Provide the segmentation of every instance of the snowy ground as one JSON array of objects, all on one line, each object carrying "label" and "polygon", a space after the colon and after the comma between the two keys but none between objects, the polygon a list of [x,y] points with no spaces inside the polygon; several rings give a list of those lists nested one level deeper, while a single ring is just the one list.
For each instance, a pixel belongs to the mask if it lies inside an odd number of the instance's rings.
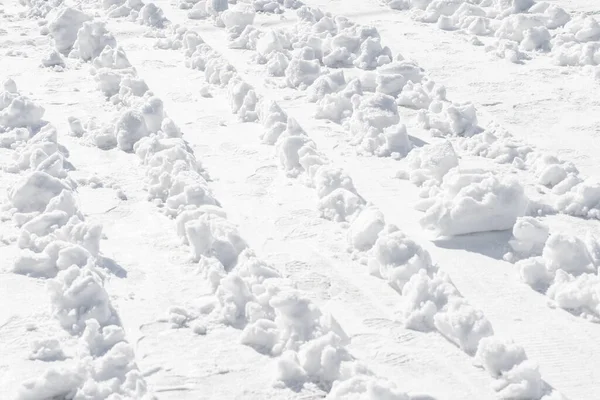
[{"label": "snowy ground", "polygon": [[470,399],[595,400],[600,392],[600,160],[599,134],[600,26],[597,3],[587,0],[336,0],[102,0],[0,1],[0,158],[0,192],[0,399],[365,399],[459,400]]}]

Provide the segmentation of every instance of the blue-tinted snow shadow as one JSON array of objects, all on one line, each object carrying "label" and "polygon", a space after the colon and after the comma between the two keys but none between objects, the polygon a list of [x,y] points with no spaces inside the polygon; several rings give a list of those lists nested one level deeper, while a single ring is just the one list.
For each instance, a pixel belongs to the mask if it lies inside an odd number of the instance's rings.
[{"label": "blue-tinted snow shadow", "polygon": [[127,278],[127,270],[125,269],[114,260],[108,257],[100,256],[99,259],[99,266],[106,269],[116,276],[120,278]]},{"label": "blue-tinted snow shadow", "polygon": [[478,253],[498,260],[502,260],[504,255],[509,249],[508,242],[512,237],[512,230],[504,230],[506,231],[483,232],[436,239],[432,241],[436,246],[447,249],[464,250],[471,252]]}]

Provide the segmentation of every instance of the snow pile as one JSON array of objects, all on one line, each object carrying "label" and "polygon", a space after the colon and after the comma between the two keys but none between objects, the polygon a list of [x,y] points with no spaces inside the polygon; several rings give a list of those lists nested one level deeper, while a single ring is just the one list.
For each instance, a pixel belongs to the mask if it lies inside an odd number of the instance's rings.
[{"label": "snow pile", "polygon": [[546,391],[546,386],[541,377],[538,366],[534,363],[528,360],[525,352],[523,348],[510,341],[503,340],[495,336],[481,339],[476,355],[476,358],[480,361],[484,368],[489,374],[497,379],[493,387],[497,391],[500,398],[505,399],[525,398],[530,399],[539,399],[543,397]]},{"label": "snow pile", "polygon": [[254,7],[250,4],[244,3],[237,3],[221,13],[220,18],[226,28],[230,33],[232,35],[236,37],[248,26],[253,24],[256,12]]},{"label": "snow pile", "polygon": [[524,215],[528,204],[528,200],[524,193],[523,186],[515,180],[500,177],[492,173],[481,170],[465,170],[458,168],[454,168],[445,175],[440,186],[430,192],[431,197],[420,205],[425,212],[420,222],[423,228],[433,231],[438,236],[450,236],[471,233],[511,229],[518,218]]},{"label": "snow pile", "polygon": [[70,7],[66,7],[59,10],[48,22],[49,35],[52,37],[57,51],[64,54],[68,54],[71,50],[77,38],[79,29],[83,26],[84,22],[91,20],[91,17],[79,10]]},{"label": "snow pile", "polygon": [[285,76],[287,85],[292,88],[303,90],[315,82],[316,79],[322,74],[320,61],[314,58],[314,52],[308,47],[307,47],[295,53],[285,70]]},{"label": "snow pile", "polygon": [[250,122],[256,121],[258,117],[256,110],[257,105],[259,100],[252,86],[243,81],[238,75],[228,81],[228,96],[232,112],[238,115],[241,121]]},{"label": "snow pile", "polygon": [[[342,123],[352,116],[354,109],[354,105],[352,99],[356,94],[358,100],[363,94],[362,85],[359,79],[354,79],[342,88],[338,86],[332,86],[328,84],[326,89],[319,86],[324,86],[318,78],[309,89],[309,100],[315,99],[317,103],[315,117],[319,119],[326,119],[338,123]],[[327,93],[329,89],[338,91]]]},{"label": "snow pile", "polygon": [[575,216],[590,218],[600,219],[600,183],[591,178],[583,180],[575,176],[569,176],[562,183],[554,187],[554,191],[562,194],[556,199],[555,208],[560,212]]},{"label": "snow pile", "polygon": [[[237,24],[247,28],[232,42],[232,47],[256,50],[256,61],[262,64],[267,64],[267,72],[273,76],[285,76],[287,85],[294,88],[304,89],[315,81],[319,76],[325,72],[323,67],[335,68],[353,66],[363,69],[371,70],[391,62],[393,57],[388,47],[382,47],[379,34],[374,27],[362,26],[351,22],[344,18],[335,18],[316,8],[301,6],[297,12],[299,19],[293,26],[262,31],[245,24]],[[223,17],[228,16],[229,10],[223,13]],[[226,28],[233,24],[225,22]],[[248,14],[247,21],[251,20]]]},{"label": "snow pile", "polygon": [[600,320],[600,277],[598,273],[598,250],[600,246],[595,237],[589,235],[583,240],[577,237],[562,233],[553,233],[549,235],[549,228],[543,223],[532,218],[525,218],[518,221],[513,231],[514,239],[510,243],[515,254],[509,253],[506,258],[513,261],[519,255],[519,259],[515,264],[522,280],[536,290],[543,292],[552,300],[556,306],[567,310],[573,313],[594,321]]},{"label": "snow pile", "polygon": [[444,86],[438,85],[432,80],[423,77],[421,83],[414,83],[412,80],[407,82],[403,87],[401,92],[397,96],[397,104],[401,106],[417,109],[428,109],[432,102],[446,100],[446,90]]},{"label": "snow pile", "polygon": [[31,100],[27,97],[20,94],[17,89],[16,83],[10,78],[3,82],[3,87],[0,93],[0,138],[2,147],[10,147],[15,145],[19,141],[26,140],[31,136],[37,132],[44,123],[42,119],[45,113],[45,109]]},{"label": "snow pile", "polygon": [[319,166],[327,162],[324,156],[319,153],[314,142],[309,137],[303,129],[294,119],[287,117],[286,129],[279,137],[275,145],[280,159],[281,164],[288,176],[296,177],[305,171],[310,176],[314,175],[315,169]]},{"label": "snow pile", "polygon": [[385,94],[375,93],[360,97],[356,96],[352,98],[353,112],[346,124],[349,130],[353,135],[352,143],[361,147],[365,152],[379,156],[387,156],[394,155],[399,158],[406,156],[412,147],[405,126],[400,123],[400,119],[394,98]]},{"label": "snow pile", "polygon": [[[190,44],[194,47],[190,47],[186,53],[186,65],[190,68],[196,69],[204,71],[205,79],[207,83],[223,86],[227,85],[229,81],[236,73],[235,68],[224,59],[221,55],[216,52],[208,45],[199,40],[198,42],[190,41]],[[195,46],[196,43],[200,43]]]},{"label": "snow pile", "polygon": [[286,131],[287,127],[288,117],[286,113],[281,108],[278,103],[272,100],[268,100],[263,98],[259,102],[257,106],[257,115],[260,121],[263,126],[264,130],[260,138],[263,144],[274,145],[282,133]]},{"label": "snow pile", "polygon": [[105,22],[99,21],[86,21],[78,31],[76,40],[73,45],[73,49],[69,55],[71,57],[80,58],[85,61],[89,61],[98,56],[104,49],[107,46],[114,48],[116,47],[116,41],[112,34],[107,31]]},{"label": "snow pile", "polygon": [[345,221],[351,221],[362,209],[365,203],[361,196],[357,192],[353,184],[351,177],[341,169],[326,165],[319,168],[315,174],[313,181],[319,200],[318,208],[322,217],[331,220],[340,222]]},{"label": "snow pile", "polygon": [[549,235],[549,228],[537,219],[532,217],[519,217],[513,228],[512,232],[514,238],[508,242],[513,252],[505,257],[510,259],[516,256],[527,257],[541,255],[545,243]]},{"label": "snow pile", "polygon": [[554,192],[560,194],[567,190],[571,189],[570,181],[572,177],[577,177],[579,173],[577,169],[572,163],[559,160],[556,156],[550,154],[538,152],[530,152],[525,160],[527,166],[534,174],[537,178],[538,183],[544,186],[555,189]]},{"label": "snow pile", "polygon": [[424,186],[425,190],[421,196],[428,196],[428,187],[440,185],[445,175],[453,168],[459,165],[459,159],[452,145],[449,141],[443,141],[438,143],[429,144],[422,147],[413,149],[406,159],[408,171],[401,170],[397,174],[399,178],[407,178],[414,184],[420,186]]},{"label": "snow pile", "polygon": [[[401,93],[406,85],[410,83],[414,84],[418,84],[422,82],[424,78],[423,71],[415,62],[404,60],[397,60],[381,67],[376,70],[375,91],[381,93],[396,97]],[[410,93],[405,94],[404,100],[406,96],[410,96]],[[397,57],[402,59],[402,56]]]},{"label": "snow pile", "polygon": [[492,129],[486,129],[486,130],[474,136],[465,138],[460,138],[456,146],[466,154],[488,158],[494,160],[495,162],[504,164],[511,163],[517,167],[524,166],[529,154],[534,150],[529,146],[505,132],[499,132]]},{"label": "snow pile", "polygon": [[432,135],[440,137],[445,136],[460,136],[469,137],[479,132],[476,110],[472,103],[459,104],[439,101],[432,101],[427,110],[419,110],[418,119],[423,128],[430,130]]},{"label": "snow pile", "polygon": [[164,15],[162,9],[153,3],[146,3],[139,11],[138,17],[137,19],[139,23],[153,28],[157,28],[161,29],[165,27],[165,25],[169,23],[168,19]]},{"label": "snow pile", "polygon": [[147,167],[147,187],[149,199],[159,205],[167,215],[175,216],[184,211],[204,205],[219,205],[208,188],[206,175],[199,161],[197,161],[186,142],[178,137],[169,137],[169,132],[173,131],[165,121],[157,133],[139,140],[133,147],[135,152]]},{"label": "snow pile", "polygon": [[592,16],[577,16],[565,25],[556,35],[552,40],[552,53],[555,63],[559,65],[596,65],[600,64],[600,23]]},{"label": "snow pile", "polygon": [[60,71],[64,70],[65,66],[65,62],[62,56],[56,51],[52,51],[40,61],[43,67],[52,68],[56,71]]}]

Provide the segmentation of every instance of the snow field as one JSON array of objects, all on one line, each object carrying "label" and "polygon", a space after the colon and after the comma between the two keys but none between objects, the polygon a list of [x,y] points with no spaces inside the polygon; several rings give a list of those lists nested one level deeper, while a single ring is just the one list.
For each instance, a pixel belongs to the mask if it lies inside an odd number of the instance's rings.
[{"label": "snow field", "polygon": [[[575,167],[552,156],[539,154],[523,144],[519,144],[508,134],[491,127],[480,134],[482,128],[478,127],[476,111],[472,104],[458,104],[445,101],[445,89],[422,75],[423,71],[414,62],[404,61],[391,62],[389,50],[382,50],[386,55],[383,60],[376,51],[369,57],[378,58],[383,65],[373,73],[369,71],[346,84],[345,74],[347,70],[318,71],[318,76],[307,90],[307,99],[318,102],[316,116],[342,123],[354,136],[351,141],[368,154],[403,158],[413,147],[403,124],[399,124],[400,118],[393,98],[385,92],[396,96],[396,102],[401,106],[422,108],[417,115],[417,122],[434,136],[460,137],[458,144],[467,154],[482,155],[502,163],[511,163],[518,169],[531,170],[538,178],[538,183],[549,187],[558,186],[554,191],[563,190],[575,180],[578,172]],[[313,54],[312,64],[319,61],[327,66],[326,56],[336,51],[335,42],[351,60],[361,41],[372,36],[379,38],[376,29],[356,25],[344,18],[335,18],[319,10],[303,7],[298,12],[299,19],[291,29],[275,29],[263,32],[246,25],[241,34],[233,33],[231,47],[256,49],[255,60],[260,64],[267,54],[272,61],[274,53],[286,58]],[[438,226],[453,222],[441,222],[455,206],[442,201],[430,210],[426,226],[443,235],[459,234],[482,231],[510,229],[517,217],[525,214],[527,202],[518,183],[490,177],[490,184],[479,189],[481,196],[489,192],[498,192],[491,203],[481,205],[480,211],[486,210],[487,216],[480,219],[481,212],[468,213],[478,220],[457,229]],[[289,67],[284,72],[286,85],[302,89],[304,84],[295,75],[299,70]],[[450,193],[450,201],[461,202],[454,192],[446,187],[442,190]],[[512,201],[506,210],[500,196],[501,192]],[[343,47],[343,38],[353,38],[355,44]],[[479,195],[471,194],[467,198],[480,202]],[[393,91],[388,90],[390,79],[395,82]],[[356,36],[357,32],[370,32],[364,36]],[[499,216],[494,208],[507,212]],[[478,181],[485,175],[486,171],[480,171]],[[376,93],[363,93],[363,88]],[[465,210],[469,200],[460,207]],[[192,65],[204,62],[192,61]],[[399,54],[396,59],[404,60]]]},{"label": "snow field", "polygon": [[[297,177],[317,191],[321,216],[348,228],[348,237],[357,258],[368,266],[370,272],[401,293],[399,311],[402,320],[410,329],[436,330],[469,354],[473,354],[496,381],[494,388],[502,398],[539,398],[549,390],[525,356],[523,349],[489,335],[491,328],[482,313],[463,299],[445,274],[432,263],[427,251],[405,233],[386,223],[382,212],[359,195],[349,174],[340,169],[340,150],[324,148],[319,138],[309,138],[303,128],[318,126],[293,108],[293,101],[271,101],[269,92],[317,102],[317,117],[335,122],[349,134],[357,152],[404,160],[396,177],[408,179],[419,187],[421,199],[415,206],[425,212],[420,225],[436,235],[447,236],[513,228],[515,259],[525,282],[548,295],[555,305],[592,320],[597,319],[597,267],[593,237],[583,245],[568,235],[546,238],[550,229],[529,217],[557,211],[577,216],[597,218],[598,202],[594,181],[581,176],[572,164],[533,149],[496,127],[480,128],[474,106],[447,102],[445,90],[431,81],[415,63],[407,62],[382,46],[375,31],[313,9],[299,8],[300,21],[291,28],[255,30],[253,9],[287,15],[286,4],[263,2],[231,6],[218,2],[179,2],[178,7],[190,10],[189,19],[209,18],[226,29],[232,47],[255,50],[255,67],[227,54],[231,64],[193,32],[175,26],[175,35],[157,41],[157,48],[184,48],[190,66],[204,71],[207,83],[197,94],[205,98],[226,91],[231,110],[243,121],[257,121],[264,126],[263,142],[275,145],[281,166],[289,177]],[[100,90],[117,111],[109,124],[69,119],[71,133],[104,149],[116,148],[135,153],[147,171],[148,198],[171,219],[178,235],[213,286],[216,294],[199,315],[182,308],[171,308],[168,319],[174,328],[190,326],[199,334],[210,333],[212,324],[253,327],[246,342],[264,353],[279,357],[278,376],[289,386],[311,382],[329,389],[334,376],[339,376],[329,396],[377,392],[378,384],[361,367],[352,380],[337,365],[353,366],[344,334],[320,317],[313,324],[319,333],[281,345],[285,323],[278,322],[271,294],[262,296],[267,281],[276,280],[275,289],[293,290],[288,282],[279,283],[277,272],[266,266],[249,278],[226,280],[250,269],[251,252],[210,191],[208,176],[173,121],[165,114],[163,102],[149,91],[103,24],[82,20],[80,34],[67,49],[50,51],[41,64],[57,72],[66,70],[63,55],[89,61]],[[124,5],[126,20],[149,27],[147,35],[160,37],[168,21],[159,7],[131,2],[103,5],[110,11]],[[17,172],[44,157],[33,142],[10,168]],[[35,118],[19,112],[27,103],[17,104],[2,116],[8,125]],[[50,340],[33,351],[43,358],[61,354],[54,341]],[[25,138],[25,131],[13,131],[2,138],[9,146]],[[422,134],[415,126],[430,133],[432,144],[424,146],[408,133]],[[71,40],[56,23],[52,34],[57,45]],[[21,242],[36,248],[45,246],[45,241],[28,234]],[[60,164],[55,156],[42,167],[60,174]],[[202,36],[216,49],[223,48],[216,35]],[[40,147],[54,153],[50,132]],[[320,363],[313,363],[301,349],[319,354]],[[41,6],[30,15],[56,15]],[[487,168],[471,167],[475,159],[486,159]],[[324,354],[330,354],[333,347],[337,362],[326,363]],[[247,74],[247,66],[261,71],[257,79]],[[39,264],[44,272],[62,268]],[[442,25],[451,27],[451,19],[439,17]],[[17,92],[10,81],[5,92]],[[543,28],[531,33],[544,37]],[[311,351],[306,341],[321,349]],[[523,38],[521,45],[535,40]]]},{"label": "snow field", "polygon": [[[368,263],[373,274],[388,280],[391,286],[403,294],[405,304],[404,317],[406,325],[412,329],[434,330],[434,318],[437,323],[435,328],[468,353],[472,354],[476,351],[480,339],[493,333],[492,327],[479,311],[471,307],[458,293],[447,277],[437,272],[437,268],[432,265],[428,254],[394,226],[386,226],[381,212],[366,207],[350,225],[349,236],[350,242],[362,250],[368,250],[375,244],[373,260]],[[541,398],[548,390],[535,366],[533,370],[520,365],[515,371],[500,381],[496,387],[501,397],[509,398],[520,395]],[[275,144],[280,147],[283,142],[279,142],[290,130],[304,133],[294,120],[286,122],[286,113],[273,101],[269,101],[259,112],[260,119],[267,121],[266,128],[271,129],[279,123],[280,138]],[[208,55],[214,60],[221,56],[212,50],[203,40],[193,39],[192,43],[202,43],[191,56]],[[256,94],[250,85],[235,77],[228,78],[228,82],[235,82],[236,87],[244,87],[244,94],[252,93],[251,97],[255,100]],[[304,172],[310,176],[314,174],[318,176],[324,168],[320,163],[304,166]],[[469,320],[466,326],[454,326],[458,314]],[[210,61],[194,59],[187,65],[197,66],[209,65]],[[229,66],[221,70],[232,71],[235,69],[225,59],[220,64]],[[407,254],[402,253],[408,242],[414,250],[408,250]],[[346,177],[343,181],[353,189],[350,178]],[[294,160],[301,160],[301,151],[296,150],[300,156],[294,156]],[[298,176],[298,169],[292,169],[292,176]],[[317,191],[320,196],[323,191],[317,182]],[[234,114],[239,109],[232,100]],[[232,95],[231,85],[227,93]],[[289,170],[287,162],[283,167]],[[183,42],[191,42],[184,37]],[[264,100],[259,97],[258,103]],[[527,371],[522,374],[516,371]],[[416,251],[420,257],[411,251]],[[509,368],[516,367],[518,363]]]},{"label": "snow field", "polygon": [[99,266],[102,226],[85,220],[75,197],[76,183],[68,174],[74,168],[68,161],[68,150],[57,142],[57,130],[43,119],[44,108],[19,94],[16,83],[9,79],[4,84],[1,125],[5,147],[13,149],[13,163],[2,168],[8,173],[20,174],[20,178],[8,192],[8,203],[3,207],[5,213],[20,230],[16,245],[22,250],[13,265],[13,272],[37,278],[46,278],[52,314],[64,329],[77,339],[75,348],[63,349],[60,341],[52,337],[32,343],[32,359],[58,362],[58,366],[49,366],[42,375],[24,382],[15,397],[21,399],[38,399],[56,397],[103,399],[113,394],[138,398],[149,398],[145,382],[136,365],[133,349],[127,341],[117,313],[112,306],[104,284],[108,272]]},{"label": "snow field", "polygon": [[[149,198],[162,208],[166,214],[176,219],[177,231],[184,243],[189,245],[194,260],[199,262],[215,293],[214,303],[206,307],[206,320],[213,319],[235,326],[244,326],[241,342],[279,358],[277,379],[289,385],[298,385],[305,381],[315,381],[327,387],[337,380],[343,381],[351,379],[360,383],[359,391],[381,391],[407,398],[390,383],[379,380],[363,367],[356,363],[344,348],[343,334],[332,319],[322,314],[313,304],[282,281],[278,272],[257,258],[240,237],[235,226],[228,222],[225,214],[210,194],[201,166],[186,143],[180,138],[181,132],[164,114],[160,100],[148,93],[144,95],[146,102],[130,99],[131,93],[127,93],[117,102],[128,107],[117,121],[115,129],[116,142],[122,150],[135,152],[147,168]],[[170,320],[174,325],[186,326],[193,318],[183,309],[172,309]],[[109,65],[103,60],[115,60],[105,55],[113,49],[106,47],[92,63],[101,64],[102,68],[114,68],[117,74],[123,73],[117,61]],[[337,388],[335,393],[346,393],[355,384],[348,383]],[[205,333],[205,323],[194,324],[194,329],[201,334]],[[105,84],[100,77],[100,87],[106,95]],[[124,52],[120,49],[117,56],[126,60]]]},{"label": "snow field", "polygon": [[[478,38],[483,37],[496,38],[485,49],[501,58],[517,63],[530,59],[540,53],[549,53],[554,64],[562,66],[598,66],[599,29],[597,19],[590,15],[570,13],[558,5],[549,2],[529,0],[523,1],[490,1],[472,2],[464,0],[451,1],[435,0],[416,1],[408,0],[384,0],[389,7],[396,10],[410,10],[412,18],[418,21],[437,24],[439,28],[448,31],[460,31],[473,36],[470,42],[481,47],[484,43]],[[597,69],[593,67],[593,76],[598,77]]]}]

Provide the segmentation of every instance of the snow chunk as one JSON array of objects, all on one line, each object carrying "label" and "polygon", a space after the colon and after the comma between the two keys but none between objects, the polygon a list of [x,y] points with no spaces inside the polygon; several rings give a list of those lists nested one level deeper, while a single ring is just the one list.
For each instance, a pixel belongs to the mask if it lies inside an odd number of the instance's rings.
[{"label": "snow chunk", "polygon": [[476,309],[464,299],[460,297],[452,296],[449,300],[447,306],[435,315],[434,322],[436,329],[443,335],[451,341],[456,344],[464,351],[469,354],[474,354],[478,347],[479,343],[482,339],[493,335],[493,330],[491,324],[483,314],[481,310]]},{"label": "snow chunk", "polygon": [[164,28],[169,21],[165,16],[161,8],[157,6],[153,3],[148,3],[143,6],[139,12],[138,20],[140,24],[146,25],[155,28]]},{"label": "snow chunk", "polygon": [[65,64],[64,60],[60,54],[60,53],[54,50],[53,50],[46,56],[41,60],[42,65],[45,67],[59,67],[64,68]]},{"label": "snow chunk", "polygon": [[83,26],[84,23],[92,19],[90,16],[79,10],[69,7],[64,7],[55,14],[54,18],[49,21],[48,27],[50,36],[54,39],[56,51],[67,54],[72,48],[77,38],[79,29]]},{"label": "snow chunk", "polygon": [[116,41],[112,34],[107,31],[105,22],[99,21],[88,21],[83,23],[77,34],[77,38],[73,46],[70,56],[80,58],[85,61],[91,60],[99,55],[106,46],[114,48],[116,47]]},{"label": "snow chunk", "polygon": [[247,246],[245,242],[240,236],[235,226],[221,217],[211,214],[203,214],[196,220],[185,223],[185,230],[187,239],[190,244],[194,259],[198,261],[203,257],[214,257],[220,261],[226,269],[232,268],[236,263],[239,255]]},{"label": "snow chunk", "polygon": [[425,182],[431,180],[441,183],[445,175],[453,168],[458,166],[459,162],[458,157],[452,145],[448,140],[443,142],[427,145],[420,148],[413,149],[408,155],[407,160],[410,181],[417,185],[421,185]]},{"label": "snow chunk", "polygon": [[493,377],[497,378],[494,387],[500,397],[505,399],[518,398],[531,398],[538,399],[542,397],[545,387],[537,366],[528,360],[523,348],[511,342],[505,341],[494,336],[481,339],[476,356],[482,363],[484,367]]},{"label": "snow chunk", "polygon": [[253,24],[256,12],[252,5],[244,3],[237,3],[223,12],[220,17],[226,28],[231,32],[238,35],[248,26]]},{"label": "snow chunk", "polygon": [[376,241],[371,251],[372,257],[369,261],[369,268],[372,274],[379,276],[387,280],[392,287],[401,292],[404,286],[414,274],[418,274],[419,270],[431,271],[435,270],[428,252],[393,225],[388,225],[380,232]]},{"label": "snow chunk", "polygon": [[532,217],[519,217],[516,222],[513,228],[513,240],[509,241],[510,246],[514,252],[522,256],[529,257],[541,254],[543,248],[549,235],[549,227],[537,219]]},{"label": "snow chunk", "polygon": [[52,198],[58,195],[64,190],[72,190],[69,186],[61,180],[54,177],[44,172],[39,171],[35,171],[22,179],[22,180],[9,190],[8,197],[13,207],[20,212],[26,212],[43,211],[47,206]]},{"label": "snow chunk", "polygon": [[436,136],[472,136],[479,131],[478,123],[475,106],[470,103],[460,104],[434,101],[430,105],[428,110],[419,110],[418,119],[423,128],[434,131],[432,134]]},{"label": "snow chunk", "polygon": [[348,231],[348,239],[353,248],[360,251],[365,251],[371,248],[376,243],[379,233],[385,228],[385,221],[383,213],[378,209],[372,206],[363,209],[356,219],[352,223]]},{"label": "snow chunk", "polygon": [[523,216],[528,204],[528,200],[524,193],[523,185],[514,180],[500,179],[494,174],[480,170],[468,171],[454,169],[444,176],[440,193],[420,221],[423,228],[434,231],[437,235],[444,236],[458,235],[476,232],[503,230],[512,228],[518,217]]},{"label": "snow chunk", "polygon": [[0,104],[0,126],[8,129],[22,127],[37,128],[42,125],[42,118],[46,109],[35,103],[25,96],[16,95],[9,97],[10,102],[6,105]]},{"label": "snow chunk", "polygon": [[135,143],[144,137],[149,135],[149,131],[143,114],[136,110],[129,110],[121,115],[115,126],[115,136],[120,149],[126,151],[133,151]]},{"label": "snow chunk", "polygon": [[397,107],[393,97],[383,94],[377,93],[375,94],[369,94],[362,97],[356,96],[352,97],[353,109],[352,117],[346,123],[348,128],[354,136],[352,143],[356,145],[360,145],[362,149],[368,153],[380,156],[388,156],[395,152],[404,157],[408,153],[412,146],[404,125],[399,124],[400,120]]},{"label": "snow chunk", "polygon": [[48,288],[50,292],[54,313],[64,329],[74,333],[81,332],[85,329],[86,321],[94,318],[102,326],[116,323],[117,319],[110,304],[108,294],[103,288],[101,278],[89,267],[80,268],[74,265],[67,269],[59,272],[56,278],[48,282]]}]

